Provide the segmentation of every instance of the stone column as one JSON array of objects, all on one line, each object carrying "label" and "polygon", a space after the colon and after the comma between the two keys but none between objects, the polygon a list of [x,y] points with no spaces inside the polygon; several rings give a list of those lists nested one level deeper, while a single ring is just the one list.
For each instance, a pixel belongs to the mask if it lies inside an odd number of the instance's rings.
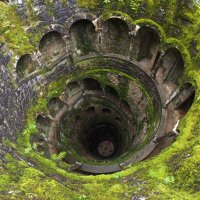
[{"label": "stone column", "polygon": [[137,34],[140,27],[141,26],[136,25],[134,30],[133,30],[128,33],[131,38],[130,43],[130,51],[129,49],[130,54],[129,56],[131,60],[133,56],[134,59],[138,59],[137,58],[139,51],[139,43],[138,36]]},{"label": "stone column", "polygon": [[164,58],[164,56],[165,52],[162,50],[161,49],[159,57],[157,62],[153,68],[153,69],[150,75],[151,77],[151,78],[155,79],[156,77],[157,72],[160,67],[161,66],[162,66]]},{"label": "stone column", "polygon": [[102,53],[103,50],[102,45],[102,35],[103,25],[101,19],[97,18],[99,19],[94,20],[93,23],[95,26],[95,30],[97,34],[97,49],[99,53]]},{"label": "stone column", "polygon": [[165,108],[169,107],[168,106],[180,93],[181,91],[179,86],[175,91],[174,90],[166,101],[163,106]]},{"label": "stone column", "polygon": [[167,108],[169,104],[173,101],[174,105],[174,109],[178,109],[178,107],[180,107],[193,93],[194,95],[194,87],[192,86],[188,86],[190,87],[186,87],[182,89],[180,89],[180,87],[175,90],[170,96],[165,103],[163,107],[166,108]]},{"label": "stone column", "polygon": [[179,93],[178,97],[177,95],[173,102],[174,108],[175,109],[177,109],[185,102],[194,94],[194,90],[195,91],[193,86],[190,86],[185,88]]}]

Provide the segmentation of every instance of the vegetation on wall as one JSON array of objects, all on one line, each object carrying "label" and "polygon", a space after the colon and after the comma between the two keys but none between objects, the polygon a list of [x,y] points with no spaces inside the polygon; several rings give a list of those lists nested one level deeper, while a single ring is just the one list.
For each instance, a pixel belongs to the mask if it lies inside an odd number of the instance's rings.
[{"label": "vegetation on wall", "polygon": [[26,53],[32,52],[35,48],[31,43],[30,41],[31,35],[27,34],[27,33],[24,28],[22,19],[18,16],[16,14],[16,8],[13,6],[9,6],[1,2],[0,3],[0,43],[4,43],[17,54],[22,55]]},{"label": "vegetation on wall", "polygon": [[[200,153],[200,128],[199,124],[200,114],[200,38],[200,9],[193,5],[192,1],[176,0],[165,1],[149,0],[120,0],[116,1],[108,0],[78,0],[78,4],[79,8],[89,9],[88,12],[101,12],[101,16],[107,17],[114,15],[122,16],[130,21],[140,24],[144,23],[156,28],[166,46],[174,46],[178,48],[183,55],[185,62],[187,77],[197,88],[195,101],[190,111],[182,121],[179,128],[180,132],[176,142],[156,157],[129,167],[121,172],[107,175],[88,176],[72,173],[69,166],[61,162],[59,158],[50,159],[46,159],[41,155],[37,153],[37,147],[32,146],[29,142],[30,135],[37,131],[35,125],[35,117],[36,113],[42,110],[46,111],[46,105],[49,98],[58,96],[63,91],[66,80],[66,76],[57,81],[53,82],[48,86],[47,98],[41,96],[35,104],[31,107],[27,113],[27,123],[24,131],[18,139],[19,146],[9,141],[4,141],[5,146],[13,151],[14,154],[8,153],[0,162],[0,199],[76,199],[82,200],[86,199],[90,200],[107,199],[131,199],[132,196],[138,197],[147,197],[151,199],[199,199],[200,193]],[[0,43],[4,43],[17,55],[21,55],[36,50],[40,34],[36,35],[30,34],[25,30],[25,25],[22,19],[16,13],[15,6],[9,6],[0,1]],[[31,20],[35,20],[34,16]],[[37,29],[36,32],[41,33]]]}]

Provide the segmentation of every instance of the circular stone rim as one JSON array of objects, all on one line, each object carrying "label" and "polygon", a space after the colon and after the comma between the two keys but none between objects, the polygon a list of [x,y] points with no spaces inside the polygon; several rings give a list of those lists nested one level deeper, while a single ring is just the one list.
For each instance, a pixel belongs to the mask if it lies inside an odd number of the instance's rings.
[{"label": "circular stone rim", "polygon": [[[135,73],[137,73],[141,76],[142,75],[144,75],[153,86],[156,90],[152,93],[157,93],[157,98],[160,104],[159,106],[160,108],[160,116],[158,124],[154,129],[151,134],[155,137],[149,141],[144,147],[128,158],[123,162],[115,164],[98,165],[87,163],[80,163],[79,161],[75,161],[75,163],[71,165],[72,169],[89,173],[94,174],[112,173],[123,170],[125,167],[129,165],[140,161],[147,157],[154,149],[156,145],[155,140],[155,138],[163,134],[164,131],[163,128],[165,125],[167,112],[165,110],[162,105],[163,99],[162,99],[164,95],[162,93],[160,89],[156,86],[155,81],[150,77],[151,76],[137,65],[139,64],[129,60],[127,60],[122,56],[103,54],[99,56],[97,55],[83,56],[78,58],[80,59],[76,62],[75,66],[75,70],[80,69],[80,68],[76,66],[81,62],[98,58],[100,62],[104,60],[102,59],[107,59],[112,62],[111,63],[103,62],[96,69],[94,65],[93,68],[84,68],[85,74],[91,74],[92,71],[100,71],[100,72],[109,70],[110,71],[117,71],[123,74],[131,79],[132,78],[133,78],[140,82],[141,81],[137,76],[133,76],[133,74],[129,74],[125,67],[132,67],[129,69],[135,70],[134,74]],[[113,61],[118,61],[119,62],[117,66],[113,64],[112,60]],[[117,68],[120,64],[121,68],[119,69]],[[86,71],[89,70],[89,72]]]}]

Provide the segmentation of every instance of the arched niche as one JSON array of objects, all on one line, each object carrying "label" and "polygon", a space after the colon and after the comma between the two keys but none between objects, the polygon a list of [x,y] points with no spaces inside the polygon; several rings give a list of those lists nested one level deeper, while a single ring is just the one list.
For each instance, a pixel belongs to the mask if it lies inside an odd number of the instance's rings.
[{"label": "arched niche", "polygon": [[30,140],[32,145],[35,144],[37,144],[37,151],[39,152],[43,152],[45,156],[49,157],[49,153],[47,142],[49,132],[51,124],[51,120],[47,117],[43,116],[40,114],[36,116],[36,125],[38,132],[37,130],[36,134],[32,134]]},{"label": "arched niche", "polygon": [[109,95],[111,96],[116,100],[118,100],[120,97],[118,93],[114,88],[110,86],[106,86],[105,88],[105,92]]},{"label": "arched niche", "polygon": [[37,114],[36,121],[36,126],[40,133],[46,134],[44,135],[47,137],[49,130],[49,126],[50,128],[51,121],[50,119],[39,114],[38,116]]},{"label": "arched niche", "polygon": [[62,94],[62,99],[67,102],[71,97],[79,93],[80,91],[81,93],[82,87],[77,81],[72,81],[68,83],[65,90]]},{"label": "arched niche", "polygon": [[122,124],[123,121],[122,120],[120,117],[116,116],[115,119],[117,122],[117,123]]},{"label": "arched niche", "polygon": [[66,52],[65,42],[62,37],[61,33],[60,33],[56,31],[51,31],[44,35],[41,40],[39,45],[39,49],[41,53],[41,61],[46,67],[51,68],[51,66],[55,64],[58,60],[64,56]]},{"label": "arched niche", "polygon": [[165,53],[162,64],[159,68],[158,72],[157,73],[157,78],[165,83],[168,82],[172,82],[176,85],[179,78],[183,74],[184,68],[184,62],[181,53],[175,48],[169,48]]},{"label": "arched niche", "polygon": [[96,52],[96,35],[95,28],[94,24],[90,21],[86,19],[82,19],[75,22],[71,25],[70,30],[71,46],[73,53],[74,56],[79,56],[88,54],[94,52]]},{"label": "arched niche", "polygon": [[125,101],[122,101],[121,104],[121,106],[127,114],[131,113],[131,108],[129,104]]},{"label": "arched niche", "polygon": [[67,88],[67,92],[69,97],[73,96],[74,95],[80,91],[81,89],[81,88],[80,84],[76,81],[71,81],[73,82],[68,83]]},{"label": "arched niche", "polygon": [[178,111],[180,115],[180,116],[184,116],[189,110],[193,103],[195,98],[195,90],[194,85],[193,87],[191,83],[185,83],[181,89],[181,90],[178,94],[173,101],[173,105],[174,109]]},{"label": "arched niche", "polygon": [[104,52],[107,53],[111,53],[125,55],[129,55],[130,45],[130,39],[128,33],[129,35],[129,28],[126,22],[121,19],[117,18],[111,18],[106,21],[103,26],[103,30],[102,47]]},{"label": "arched niche", "polygon": [[84,88],[87,90],[101,90],[101,86],[99,82],[97,80],[90,78],[86,78],[83,80]]},{"label": "arched niche", "polygon": [[111,114],[111,110],[108,108],[103,108],[102,111],[103,114]]},{"label": "arched niche", "polygon": [[78,90],[80,87],[79,83],[77,81],[73,81],[67,84],[67,89],[70,91]]},{"label": "arched niche", "polygon": [[19,78],[20,79],[21,79],[25,77],[35,71],[37,67],[37,64],[34,62],[33,61],[30,55],[28,54],[24,54],[26,55],[21,56],[18,61],[16,67],[16,72]]},{"label": "arched niche", "polygon": [[84,111],[86,112],[84,113],[86,118],[88,118],[95,115],[96,114],[96,110],[94,106],[92,106],[88,108]]},{"label": "arched niche", "polygon": [[65,105],[64,102],[63,102],[57,97],[53,97],[55,98],[50,99],[47,106],[49,111],[49,114],[53,117],[57,116],[56,115],[63,107]]},{"label": "arched niche", "polygon": [[156,31],[149,27],[141,27],[138,31],[137,35],[138,45],[137,57],[137,61],[144,63],[150,70],[155,60],[160,47],[160,38]]}]

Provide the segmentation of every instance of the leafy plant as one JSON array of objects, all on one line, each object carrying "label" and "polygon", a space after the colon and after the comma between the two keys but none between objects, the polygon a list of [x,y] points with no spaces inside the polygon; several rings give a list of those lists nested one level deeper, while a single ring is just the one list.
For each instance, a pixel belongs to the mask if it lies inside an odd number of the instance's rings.
[{"label": "leafy plant", "polygon": [[165,179],[165,183],[170,184],[171,183],[175,183],[175,179],[174,176],[167,176]]},{"label": "leafy plant", "polygon": [[52,160],[56,161],[60,161],[66,156],[66,152],[60,152],[58,155],[56,154],[51,155]]},{"label": "leafy plant", "polygon": [[24,152],[27,154],[31,152],[32,151],[32,147],[28,147],[24,149]]},{"label": "leafy plant", "polygon": [[134,1],[132,0],[130,3],[131,8],[133,11],[137,11],[139,7],[140,3],[138,1]]}]

